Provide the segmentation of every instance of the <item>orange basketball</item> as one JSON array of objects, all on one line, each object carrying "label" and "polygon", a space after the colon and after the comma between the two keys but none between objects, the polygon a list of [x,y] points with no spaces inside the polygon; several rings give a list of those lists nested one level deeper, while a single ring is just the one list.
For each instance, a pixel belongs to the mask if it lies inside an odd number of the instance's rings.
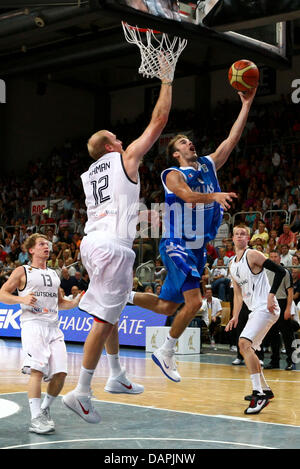
[{"label": "orange basketball", "polygon": [[243,59],[233,63],[228,72],[228,77],[230,85],[234,88],[239,91],[247,91],[258,86],[259,78],[259,71],[256,65],[252,62],[248,60]]}]

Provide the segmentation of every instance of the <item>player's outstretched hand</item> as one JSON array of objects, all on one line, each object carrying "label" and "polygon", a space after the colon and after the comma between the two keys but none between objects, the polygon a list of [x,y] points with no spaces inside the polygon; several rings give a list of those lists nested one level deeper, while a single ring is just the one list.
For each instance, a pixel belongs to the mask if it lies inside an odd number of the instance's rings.
[{"label": "player's outstretched hand", "polygon": [[243,104],[251,104],[254,98],[257,91],[257,88],[253,88],[248,91],[244,92],[238,92],[238,93]]},{"label": "player's outstretched hand", "polygon": [[230,202],[232,202],[232,199],[238,197],[236,193],[232,192],[226,193],[222,192],[219,192],[215,193],[215,201],[219,203],[223,208],[224,210],[228,210],[230,207]]}]

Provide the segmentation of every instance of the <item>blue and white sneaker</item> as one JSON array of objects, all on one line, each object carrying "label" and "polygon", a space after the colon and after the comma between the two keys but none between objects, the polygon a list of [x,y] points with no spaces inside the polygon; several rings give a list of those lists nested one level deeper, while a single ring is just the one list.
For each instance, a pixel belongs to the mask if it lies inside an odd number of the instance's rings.
[{"label": "blue and white sneaker", "polygon": [[156,365],[158,365],[166,376],[166,377],[175,382],[179,382],[181,381],[181,377],[178,372],[177,370],[175,357],[175,353],[172,351],[168,351],[161,349],[156,350],[152,355],[152,359]]}]

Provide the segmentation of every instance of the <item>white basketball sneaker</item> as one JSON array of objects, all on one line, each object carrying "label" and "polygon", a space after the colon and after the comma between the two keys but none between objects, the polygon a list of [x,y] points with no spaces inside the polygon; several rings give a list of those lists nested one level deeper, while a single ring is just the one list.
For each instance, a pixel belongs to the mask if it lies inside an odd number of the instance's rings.
[{"label": "white basketball sneaker", "polygon": [[171,380],[175,382],[179,382],[181,381],[181,377],[178,372],[177,370],[175,357],[175,353],[172,351],[167,351],[160,348],[152,354],[152,359],[154,363],[158,365],[166,376]]},{"label": "white basketball sneaker", "polygon": [[144,386],[140,385],[141,384],[134,383],[129,380],[126,375],[126,370],[122,368],[122,372],[119,376],[115,377],[110,377],[107,381],[104,389],[106,392],[115,393],[138,394],[143,393],[144,391]]},{"label": "white basketball sneaker", "polygon": [[44,414],[40,413],[37,417],[31,420],[31,423],[29,428],[29,432],[31,432],[39,434],[46,434],[51,433],[55,430],[54,429],[49,423],[46,418]]},{"label": "white basketball sneaker", "polygon": [[83,419],[87,422],[95,424],[100,422],[101,418],[100,415],[94,408],[91,401],[91,395],[84,395],[76,393],[74,390],[65,395],[62,399],[63,403],[70,409],[79,415]]},{"label": "white basketball sneaker", "polygon": [[55,429],[55,424],[53,420],[50,415],[50,411],[49,407],[46,408],[41,410],[42,415],[44,416],[48,423],[53,429],[53,432]]}]

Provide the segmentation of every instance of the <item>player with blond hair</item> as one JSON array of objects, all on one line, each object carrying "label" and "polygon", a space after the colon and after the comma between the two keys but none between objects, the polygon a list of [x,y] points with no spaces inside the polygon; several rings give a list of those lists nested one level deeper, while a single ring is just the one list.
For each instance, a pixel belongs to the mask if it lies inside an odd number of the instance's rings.
[{"label": "player with blond hair", "polygon": [[[239,224],[233,228],[233,240],[236,254],[229,264],[229,272],[232,279],[234,291],[233,315],[224,330],[228,331],[237,326],[240,311],[244,302],[250,311],[248,320],[239,338],[239,348],[249,372],[253,390],[249,407],[245,410],[245,414],[257,414],[269,403],[269,399],[273,394],[264,377],[259,360],[254,350],[260,350],[261,343],[268,331],[278,319],[280,314],[280,309],[275,295],[285,274],[284,268],[268,259],[259,251],[249,248],[248,244],[250,239],[248,227]],[[271,270],[275,274],[271,287],[265,269]]]},{"label": "player with blond hair", "polygon": [[[65,310],[77,307],[80,297],[72,301],[64,299],[60,291],[60,280],[55,270],[46,266],[50,251],[47,237],[39,233],[35,233],[26,239],[25,246],[31,260],[30,264],[17,267],[3,285],[0,291],[0,301],[7,304],[20,304],[22,312],[20,317],[22,346],[25,356],[23,372],[30,373],[28,393],[29,404],[31,413],[31,420],[29,431],[40,434],[52,433],[55,429],[55,425],[50,416],[50,407],[62,389],[67,373],[67,353],[63,334],[58,325],[58,307]],[[41,383],[43,378],[48,381],[47,392],[41,404]],[[13,295],[16,289],[19,295]]]}]

